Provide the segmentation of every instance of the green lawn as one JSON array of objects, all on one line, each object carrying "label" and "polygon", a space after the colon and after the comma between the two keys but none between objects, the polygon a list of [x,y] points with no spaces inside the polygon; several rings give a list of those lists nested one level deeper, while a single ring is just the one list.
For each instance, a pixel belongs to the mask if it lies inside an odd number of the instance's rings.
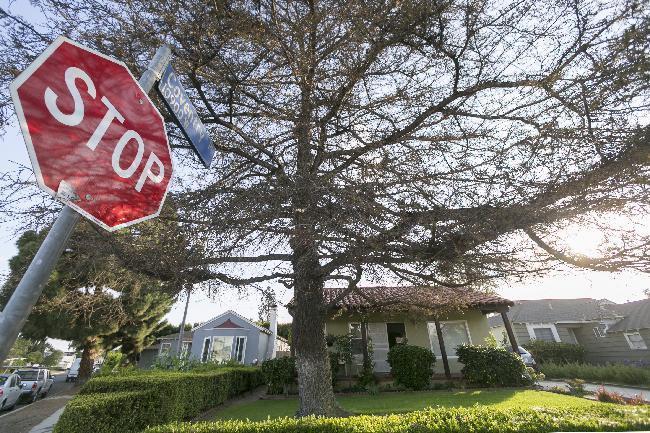
[{"label": "green lawn", "polygon": [[[337,397],[339,402],[347,411],[356,414],[379,414],[409,412],[432,406],[458,407],[465,406],[481,405],[499,408],[553,407],[559,408],[574,407],[585,407],[604,404],[585,399],[539,391],[503,389],[501,390],[437,391],[409,392],[387,392],[372,396],[361,394]],[[277,400],[260,400],[250,403],[229,407],[217,413],[216,419],[240,419],[261,420],[294,415],[298,406],[296,398]]]}]

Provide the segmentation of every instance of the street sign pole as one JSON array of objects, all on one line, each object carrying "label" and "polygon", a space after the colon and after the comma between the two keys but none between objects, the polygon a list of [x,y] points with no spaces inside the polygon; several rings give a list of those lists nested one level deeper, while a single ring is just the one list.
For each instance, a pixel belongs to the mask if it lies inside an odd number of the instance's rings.
[{"label": "street sign pole", "polygon": [[[64,249],[67,242],[80,217],[72,208],[66,205],[60,213],[5,307],[0,314],[0,365],[2,365],[39,297]],[[161,76],[171,57],[171,51],[167,45],[163,45],[157,51],[138,82],[146,94],[152,89],[155,83]]]}]

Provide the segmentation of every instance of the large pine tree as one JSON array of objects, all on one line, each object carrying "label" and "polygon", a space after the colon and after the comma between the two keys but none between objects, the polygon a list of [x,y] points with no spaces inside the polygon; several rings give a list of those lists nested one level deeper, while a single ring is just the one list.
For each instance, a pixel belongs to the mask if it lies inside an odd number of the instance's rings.
[{"label": "large pine tree", "polygon": [[[423,284],[474,285],[509,276],[522,277],[551,268],[561,262],[602,270],[635,269],[649,271],[648,234],[634,226],[650,216],[648,149],[650,7],[646,1],[458,0],[168,0],[162,8],[158,0],[41,0],[37,3],[48,15],[48,29],[30,27],[15,19],[6,19],[1,41],[11,47],[0,51],[0,76],[7,81],[33,59],[56,34],[62,33],[128,63],[133,71],[142,71],[155,49],[164,41],[172,46],[175,67],[209,128],[218,151],[214,168],[206,173],[188,160],[177,188],[178,218],[196,242],[206,246],[208,258],[196,257],[180,266],[188,279],[243,285],[279,281],[294,290],[292,338],[297,360],[301,415],[337,413],[324,340],[324,324],[333,307],[322,297],[325,284],[345,285],[351,293],[362,278]],[[563,227],[592,222],[605,232],[611,246],[598,257],[581,257],[571,253],[556,234]],[[624,228],[607,221],[612,213],[629,217]]]}]

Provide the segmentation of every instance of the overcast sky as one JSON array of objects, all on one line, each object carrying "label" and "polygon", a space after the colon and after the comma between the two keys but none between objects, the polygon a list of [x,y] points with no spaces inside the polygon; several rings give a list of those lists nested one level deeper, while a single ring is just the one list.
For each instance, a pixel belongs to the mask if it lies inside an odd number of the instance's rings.
[{"label": "overcast sky", "polygon": [[[644,298],[643,290],[650,287],[650,276],[632,273],[607,273],[591,271],[580,271],[568,269],[565,273],[550,275],[543,278],[532,278],[522,282],[505,281],[497,286],[496,291],[503,296],[513,300],[528,299],[568,298],[606,298],[619,303]],[[210,296],[200,293],[194,294],[189,305],[188,321],[192,323],[205,321],[230,308],[251,319],[257,318],[258,298],[255,293],[239,294],[233,290]],[[0,140],[0,172],[14,169],[16,163],[30,165],[22,136],[16,126],[4,132]],[[0,275],[6,274],[8,267],[8,260],[16,253],[15,242],[15,228],[10,224],[0,225]],[[0,5],[33,18],[34,12],[26,0],[15,2],[0,0]],[[173,323],[179,323],[183,314],[184,299],[180,299],[167,316],[168,320]],[[578,236],[571,242],[578,251],[587,244],[595,242],[593,237]],[[278,301],[285,303],[291,298],[291,292],[278,287]],[[280,321],[290,321],[290,316],[284,307],[280,307]]]}]

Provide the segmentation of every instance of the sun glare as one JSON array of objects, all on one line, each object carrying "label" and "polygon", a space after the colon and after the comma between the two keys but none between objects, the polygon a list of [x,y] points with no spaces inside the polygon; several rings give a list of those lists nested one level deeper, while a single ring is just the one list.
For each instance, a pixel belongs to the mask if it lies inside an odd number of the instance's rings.
[{"label": "sun glare", "polygon": [[588,228],[578,225],[569,226],[565,231],[565,235],[561,237],[564,239],[565,245],[569,248],[572,253],[590,257],[596,257],[600,255],[599,252],[605,241],[605,238],[602,231],[592,228]]}]

